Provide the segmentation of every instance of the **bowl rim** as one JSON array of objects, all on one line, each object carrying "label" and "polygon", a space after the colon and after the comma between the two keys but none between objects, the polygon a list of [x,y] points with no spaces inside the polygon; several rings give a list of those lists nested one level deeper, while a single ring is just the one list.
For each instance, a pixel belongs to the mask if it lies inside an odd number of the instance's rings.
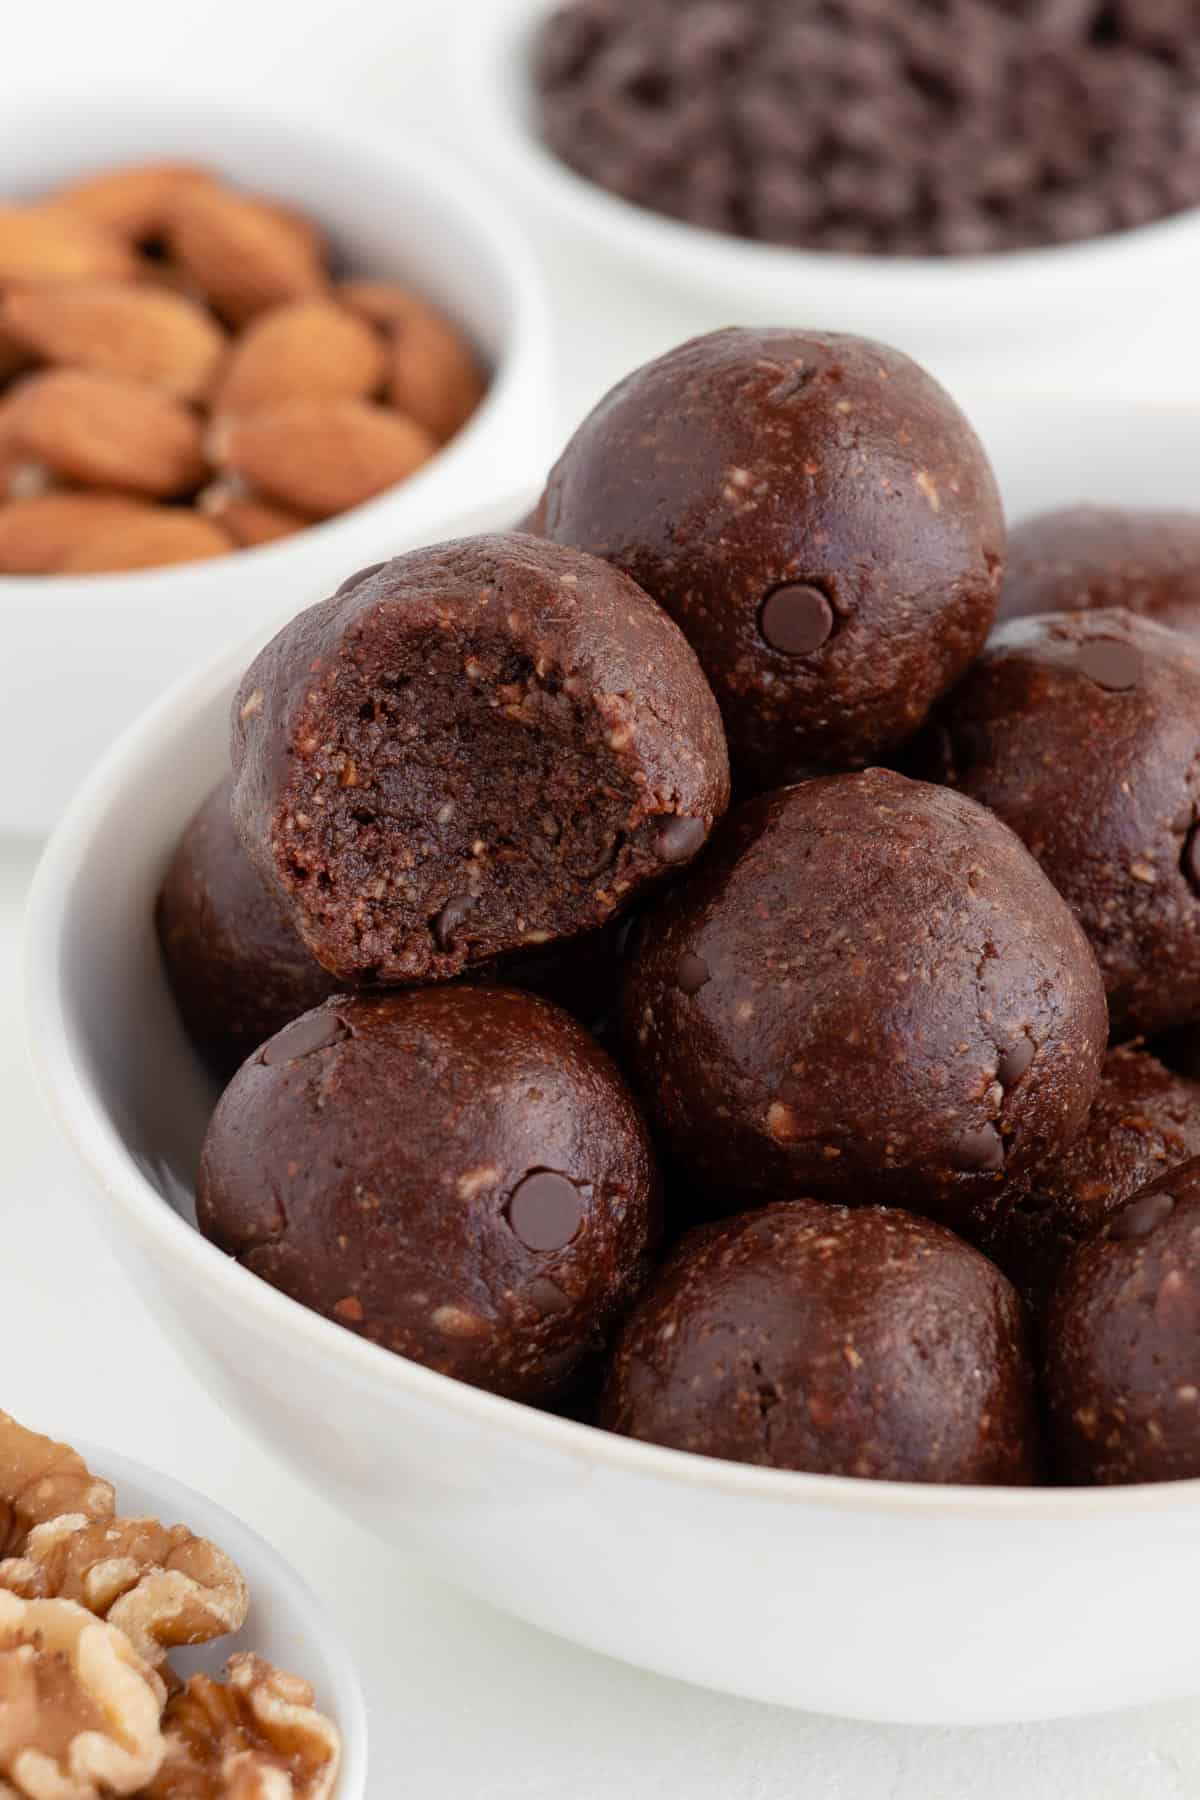
[{"label": "bowl rim", "polygon": [[[126,1220],[147,1255],[168,1260],[174,1275],[218,1310],[235,1305],[288,1358],[336,1366],[352,1386],[368,1388],[382,1399],[401,1394],[420,1407],[451,1413],[460,1423],[511,1436],[519,1449],[573,1461],[590,1469],[714,1495],[742,1496],[763,1503],[828,1508],[865,1515],[950,1520],[1106,1523],[1200,1506],[1200,1478],[1109,1487],[999,1487],[886,1481],[757,1467],[642,1442],[477,1389],[375,1345],[288,1297],[223,1254],[172,1208],[130,1154],[78,1056],[73,1010],[63,977],[66,921],[81,868],[102,840],[109,808],[149,769],[168,767],[165,757],[223,695],[229,695],[266,634],[261,627],[249,642],[228,648],[201,669],[181,676],[113,742],[77,792],[44,849],[27,897],[22,958],[27,1042],[35,1080],[57,1129],[90,1174],[89,1202],[101,1191]],[[1147,412],[1200,419],[1200,404],[1158,399],[1141,403]],[[486,517],[522,516],[531,497],[526,489],[486,508]],[[1080,396],[1036,390],[1041,403],[1078,406]]]},{"label": "bowl rim", "polygon": [[0,604],[29,596],[72,599],[84,596],[100,604],[119,583],[152,600],[156,586],[210,579],[213,568],[236,561],[250,575],[282,568],[311,551],[314,533],[326,544],[340,530],[382,530],[402,496],[419,500],[428,476],[442,477],[533,390],[545,385],[544,364],[552,337],[550,302],[538,260],[521,220],[501,213],[486,185],[453,151],[317,105],[313,111],[229,95],[216,103],[198,90],[183,85],[159,87],[151,99],[135,89],[73,92],[25,89],[3,120],[5,131],[44,129],[43,120],[65,111],[75,120],[126,118],[178,120],[181,114],[219,120],[257,137],[304,137],[306,150],[324,164],[369,163],[373,180],[393,180],[406,187],[423,189],[458,235],[482,247],[489,261],[488,278],[505,291],[513,322],[494,365],[483,398],[468,421],[413,475],[343,513],[311,523],[289,538],[241,548],[194,563],[82,575],[25,575],[0,573]]},{"label": "bowl rim", "polygon": [[[369,1726],[365,1694],[357,1663],[344,1633],[301,1571],[254,1527],[221,1503],[135,1457],[108,1448],[81,1434],[60,1433],[55,1425],[52,1435],[76,1449],[94,1473],[113,1484],[119,1500],[125,1483],[143,1487],[154,1495],[158,1516],[164,1524],[183,1521],[198,1535],[207,1536],[229,1554],[244,1574],[251,1557],[268,1568],[268,1579],[289,1592],[293,1605],[310,1619],[314,1643],[319,1641],[330,1669],[332,1692],[316,1696],[338,1728],[341,1740],[341,1759],[332,1800],[361,1800],[366,1793],[369,1762]],[[306,1670],[288,1670],[308,1680]],[[253,1636],[253,1612],[247,1624]],[[255,1595],[250,1575],[252,1607]]]},{"label": "bowl rim", "polygon": [[768,282],[778,291],[785,283],[818,283],[823,274],[839,285],[874,276],[893,301],[906,298],[915,306],[936,297],[967,300],[967,290],[990,286],[998,300],[1033,311],[1047,282],[1091,283],[1154,251],[1170,251],[1200,228],[1200,206],[1093,238],[976,255],[912,255],[856,254],[769,243],[690,223],[625,200],[569,167],[542,142],[528,122],[528,51],[534,30],[558,0],[514,0],[508,5],[485,8],[475,30],[454,35],[461,89],[485,105],[492,139],[511,168],[560,216],[604,241],[653,264],[670,261],[696,281],[731,289],[750,280]]}]

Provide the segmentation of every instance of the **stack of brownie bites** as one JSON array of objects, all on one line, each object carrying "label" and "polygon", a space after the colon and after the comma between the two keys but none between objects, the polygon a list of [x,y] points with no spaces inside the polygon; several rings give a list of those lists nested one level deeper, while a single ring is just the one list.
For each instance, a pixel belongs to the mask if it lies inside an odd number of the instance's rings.
[{"label": "stack of brownie bites", "polygon": [[232,709],[232,775],[188,826],[159,897],[159,935],[186,1027],[226,1085],[208,1130],[197,1189],[200,1229],[254,1274],[377,1345],[493,1392],[673,1448],[785,1469],[931,1483],[1116,1483],[1200,1475],[1200,648],[1200,517],[1077,510],[1007,529],[987,455],[948,395],[902,354],[857,338],[779,330],[728,330],[691,342],[630,376],[578,428],[521,530],[426,548],[358,573],[283,630],[248,669]]}]

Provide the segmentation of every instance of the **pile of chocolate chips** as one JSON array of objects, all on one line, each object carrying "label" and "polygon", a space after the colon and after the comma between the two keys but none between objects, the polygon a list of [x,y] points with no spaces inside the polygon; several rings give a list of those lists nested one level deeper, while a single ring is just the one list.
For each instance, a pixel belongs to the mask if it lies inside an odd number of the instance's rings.
[{"label": "pile of chocolate chips", "polygon": [[775,243],[853,253],[941,255],[992,252],[1087,239],[1146,223],[1200,204],[1200,0],[791,0],[569,0],[543,26],[533,55],[542,134],[549,147],[575,171],[633,203],[708,228]]}]

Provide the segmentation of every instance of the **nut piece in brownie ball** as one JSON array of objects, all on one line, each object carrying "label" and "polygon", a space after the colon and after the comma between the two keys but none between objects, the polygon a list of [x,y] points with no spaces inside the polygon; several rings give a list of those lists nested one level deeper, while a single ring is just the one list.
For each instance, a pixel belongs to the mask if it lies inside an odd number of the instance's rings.
[{"label": "nut piece in brownie ball", "polygon": [[885,770],[818,779],[747,802],[726,820],[703,864],[642,923],[622,998],[626,1054],[673,1156],[700,1186],[718,1194],[770,1198],[800,1193],[841,1200],[891,1202],[955,1221],[1006,1178],[1041,1164],[1073,1139],[1095,1097],[1108,1027],[1095,958],[1069,910],[1015,836],[998,819],[962,797]]},{"label": "nut piece in brownie ball", "polygon": [[785,330],[731,329],[698,338],[638,370],[613,390],[580,426],[548,479],[540,527],[548,538],[592,551],[629,573],[678,621],[696,650],[722,709],[736,777],[745,790],[768,787],[817,770],[860,766],[903,743],[972,660],[991,628],[1005,545],[1002,508],[986,455],[966,420],[940,386],[902,354],[861,338]]},{"label": "nut piece in brownie ball", "polygon": [[336,997],[285,1028],[240,1069],[218,1104],[205,1143],[197,1193],[201,1231],[242,1265],[310,1308],[399,1354],[482,1388],[535,1403],[559,1395],[642,1283],[660,1226],[657,1176],[644,1123],[614,1065],[573,1019],[535,996],[508,989],[447,985],[391,995]]},{"label": "nut piece in brownie ball", "polygon": [[1110,1218],[1101,1231],[1077,1250],[1065,1270],[1049,1312],[1045,1336],[1044,1387],[1058,1478],[1072,1484],[1116,1484],[1200,1477],[1200,1160],[1192,1160],[1151,1183]]},{"label": "nut piece in brownie ball", "polygon": [[1105,1062],[1098,1094],[1083,1132],[1044,1169],[984,1203],[963,1230],[1014,1282],[1037,1319],[1043,1315],[1066,1259],[1081,1241],[1091,1236],[1112,1212],[1158,1176],[1200,1153],[1200,1083],[1172,1074],[1156,1057],[1139,1048],[1127,1046],[1111,1051]]},{"label": "nut piece in brownie ball", "polygon": [[1080,506],[1033,517],[1010,531],[1007,567],[997,612],[1000,620],[1051,612],[1121,607],[1182,631],[1200,633],[1200,512],[1141,510]]},{"label": "nut piece in brownie ball", "polygon": [[1020,1484],[1035,1478],[1034,1394],[1021,1303],[1002,1273],[944,1227],[894,1208],[833,1208],[808,1199],[786,1202],[696,1229],[682,1241],[620,1332],[609,1370],[598,1421],[612,1431],[686,1451],[769,1467],[879,1479],[958,1483]]},{"label": "nut piece in brownie ball", "polygon": [[942,778],[994,811],[1018,833],[1075,912],[1093,944],[1105,981],[1115,1039],[1153,1033],[1200,1015],[1200,648],[1166,627],[1117,609],[1015,620],[997,630],[981,658],[940,712],[930,736]]},{"label": "nut piece in brownie ball", "polygon": [[467,539],[412,553],[365,573],[288,625],[251,665],[234,706],[235,820],[252,855],[286,895],[302,937],[319,961],[345,983],[402,983],[449,977],[503,952],[551,942],[607,923],[647,885],[678,871],[698,852],[728,801],[728,760],[717,707],[693,653],[676,627],[632,581],[597,559],[521,534]]},{"label": "nut piece in brownie ball", "polygon": [[318,1004],[333,991],[334,982],[306,950],[277,891],[266,883],[251,863],[235,831],[230,813],[231,779],[215,790],[189,823],[171,861],[156,903],[156,925],[170,985],[187,1033],[217,1075],[226,1080],[250,1052],[290,1020]]}]

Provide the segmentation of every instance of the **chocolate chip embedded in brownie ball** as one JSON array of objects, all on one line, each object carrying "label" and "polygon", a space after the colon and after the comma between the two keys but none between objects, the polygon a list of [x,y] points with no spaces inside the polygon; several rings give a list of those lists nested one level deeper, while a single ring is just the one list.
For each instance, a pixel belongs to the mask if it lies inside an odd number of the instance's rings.
[{"label": "chocolate chip embedded in brownie ball", "polygon": [[1042,1170],[983,1203],[963,1230],[1012,1279],[1036,1318],[1042,1317],[1066,1259],[1080,1242],[1093,1234],[1110,1214],[1152,1180],[1189,1158],[1200,1156],[1200,1083],[1172,1074],[1153,1054],[1127,1045],[1108,1053],[1098,1093],[1082,1133]]},{"label": "chocolate chip embedded in brownie ball", "polygon": [[1020,1299],[1000,1272],[947,1229],[894,1208],[836,1208],[798,1199],[699,1228],[682,1241],[625,1324],[614,1349],[598,1422],[622,1434],[691,1452],[782,1469],[920,1482],[1018,1484],[1035,1478],[1033,1386]]},{"label": "chocolate chip embedded in brownie ball", "polygon": [[772,786],[813,771],[859,766],[903,743],[975,656],[991,627],[1005,544],[1003,514],[988,459],[968,423],[942,388],[901,353],[853,336],[738,328],[695,339],[634,373],[611,392],[577,430],[548,480],[541,527],[549,538],[597,553],[631,575],[678,621],[696,650],[721,705],[736,775],[745,790]]},{"label": "chocolate chip embedded in brownie ball", "polygon": [[597,559],[520,534],[462,540],[398,557],[297,618],[259,655],[243,682],[234,708],[235,819],[252,854],[288,898],[297,926],[315,956],[345,983],[399,983],[448,977],[505,952],[566,937],[607,923],[648,885],[677,872],[698,852],[728,801],[728,763],[718,710],[694,655],[679,630],[633,582]]},{"label": "chocolate chip embedded in brownie ball", "polygon": [[319,1003],[333,991],[334,982],[304,948],[280,895],[262,879],[243,850],[230,817],[231,780],[218,787],[190,821],[169,865],[156,905],[156,925],[171,989],[188,1034],[216,1074],[226,1080],[250,1052],[290,1020]]},{"label": "chocolate chip embedded in brownie ball", "polygon": [[1148,1034],[1200,1015],[1200,648],[1171,630],[1118,609],[1016,620],[997,630],[980,660],[939,712],[934,734],[941,776],[994,811],[1016,830],[1073,908],[1093,943],[1105,980],[1115,1038]]},{"label": "chocolate chip embedded in brownie ball", "polygon": [[957,1219],[969,1202],[1062,1149],[1082,1126],[1097,1089],[1108,1028],[1095,959],[1069,910],[1015,836],[996,817],[952,792],[874,770],[815,780],[747,802],[726,820],[702,864],[642,922],[623,997],[626,1056],[672,1154],[699,1186],[726,1198],[810,1193],[854,1203],[878,1199]]},{"label": "chocolate chip embedded in brownie ball", "polygon": [[450,985],[391,995],[336,997],[287,1027],[242,1067],[220,1101],[206,1137],[198,1190],[198,1218],[205,1235],[274,1287],[381,1346],[483,1388],[536,1403],[560,1394],[641,1284],[658,1233],[659,1189],[645,1126],[615,1067],[575,1021],[545,1001],[513,990]]},{"label": "chocolate chip embedded in brownie ball", "polygon": [[1084,506],[1048,513],[1028,520],[1010,531],[1008,562],[997,613],[1000,620],[1051,612],[1120,607],[1183,631],[1200,632],[1200,512],[1141,510]]},{"label": "chocolate chip embedded in brownie ball", "polygon": [[1056,1470],[1061,1481],[1078,1484],[1116,1484],[1200,1477],[1200,1160],[1192,1160],[1149,1185],[1111,1217],[1100,1232],[1077,1250],[1067,1266],[1050,1309],[1046,1329],[1044,1385]]}]

